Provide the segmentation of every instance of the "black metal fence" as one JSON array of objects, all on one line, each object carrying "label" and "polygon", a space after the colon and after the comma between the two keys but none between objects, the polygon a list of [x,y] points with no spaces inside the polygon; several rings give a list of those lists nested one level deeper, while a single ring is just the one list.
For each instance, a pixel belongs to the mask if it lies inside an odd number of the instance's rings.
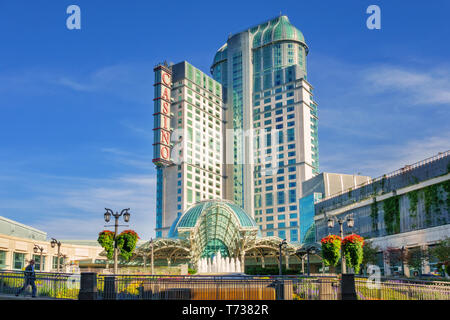
[{"label": "black metal fence", "polygon": [[[36,295],[40,297],[44,297],[64,299],[78,299],[78,295],[80,288],[80,274],[54,273],[36,272],[34,281],[37,290]],[[0,271],[0,293],[5,294],[16,294],[19,289],[24,285],[25,276],[23,271]],[[32,291],[30,284],[22,294],[23,295],[31,295]]]},{"label": "black metal fence", "polygon": [[296,276],[285,276],[281,277],[273,276],[167,276],[134,275],[99,275],[97,281],[98,299],[120,299],[181,300],[300,300],[339,299],[339,281],[335,278],[300,278]]},{"label": "black metal fence", "polygon": [[[44,273],[36,272],[35,282],[37,289],[37,296],[64,299],[81,299],[83,290],[91,299],[110,300],[138,299],[145,300],[340,300],[342,287],[340,277],[314,276],[309,277],[289,276],[250,276],[240,275],[218,276],[177,276],[129,275],[90,274],[89,281],[80,281],[81,274],[51,273]],[[368,278],[356,277],[355,282],[356,298],[362,300],[450,300],[450,282],[382,278],[372,282]],[[25,279],[23,271],[0,271],[0,293],[13,295],[23,286]],[[31,296],[31,286],[23,293]]]},{"label": "black metal fence", "polygon": [[400,279],[381,279],[378,281],[371,281],[366,278],[355,279],[355,283],[357,298],[361,300],[450,300],[450,282],[427,281]]}]

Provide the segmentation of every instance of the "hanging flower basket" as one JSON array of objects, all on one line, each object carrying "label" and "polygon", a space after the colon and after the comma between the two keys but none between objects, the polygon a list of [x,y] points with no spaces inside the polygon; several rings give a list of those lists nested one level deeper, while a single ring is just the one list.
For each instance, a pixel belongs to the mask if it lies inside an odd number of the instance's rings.
[{"label": "hanging flower basket", "polygon": [[363,250],[364,240],[360,235],[353,234],[344,238],[342,242],[343,253],[345,257],[347,265],[353,268],[356,274],[358,274],[362,263],[363,257]]},{"label": "hanging flower basket", "polygon": [[111,259],[113,258],[114,250],[114,232],[112,232],[108,230],[103,230],[105,231],[100,232],[97,240],[100,245],[104,248],[107,254],[107,259]]},{"label": "hanging flower basket", "polygon": [[338,236],[334,235],[330,235],[326,237],[325,237],[321,240],[322,250],[322,254],[325,265],[330,266],[336,266],[339,261],[341,255],[340,251],[341,247],[341,238]]},{"label": "hanging flower basket", "polygon": [[132,256],[134,251],[135,250],[137,241],[139,238],[138,234],[134,231],[132,230],[126,230],[124,231],[118,235],[117,239],[117,243],[119,250],[120,248],[120,253],[121,257],[128,261]]}]

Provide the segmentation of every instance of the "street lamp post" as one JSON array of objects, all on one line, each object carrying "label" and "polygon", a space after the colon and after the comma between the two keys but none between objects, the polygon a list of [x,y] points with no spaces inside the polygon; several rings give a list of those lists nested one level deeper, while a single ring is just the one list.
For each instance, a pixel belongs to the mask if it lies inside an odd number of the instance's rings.
[{"label": "street lamp post", "polygon": [[282,247],[286,245],[287,245],[286,239],[284,239],[279,245],[279,275],[282,276]]},{"label": "street lamp post", "polygon": [[[340,227],[340,236],[342,240],[344,236],[343,228],[344,222],[347,222],[347,226],[352,229],[354,225],[354,220],[351,213],[350,215],[347,215],[343,218],[337,218],[333,216],[328,219],[328,228],[331,228],[330,229],[334,227],[334,221],[337,221]],[[341,245],[341,259],[342,273],[345,274],[346,272],[346,267],[345,258],[342,250],[343,250]]]},{"label": "street lamp post", "polygon": [[119,217],[123,215],[124,219],[125,222],[129,222],[130,217],[130,213],[127,211],[131,208],[123,209],[120,214],[118,212],[114,213],[111,209],[105,208],[106,212],[104,214],[104,218],[107,223],[110,221],[112,215],[115,219],[115,223],[114,228],[115,226],[114,239],[114,274],[117,274],[118,264],[118,257],[117,236],[119,224],[118,225]]},{"label": "street lamp post", "polygon": [[60,252],[61,242],[59,241],[54,238],[52,238],[51,245],[52,248],[55,248],[56,245],[58,247],[57,254],[57,271],[59,274],[60,270],[60,257],[61,253]]},{"label": "street lamp post", "polygon": [[33,250],[35,254],[36,252],[36,255],[39,251],[40,253],[40,268],[39,268],[42,273],[43,257],[43,253],[44,247],[41,247],[36,244],[35,243]]}]

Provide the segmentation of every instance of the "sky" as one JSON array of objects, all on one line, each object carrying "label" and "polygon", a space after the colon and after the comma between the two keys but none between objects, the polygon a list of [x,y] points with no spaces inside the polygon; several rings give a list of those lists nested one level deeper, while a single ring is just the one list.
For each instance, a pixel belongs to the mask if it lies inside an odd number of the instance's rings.
[{"label": "sky", "polygon": [[[129,229],[135,229],[144,241],[154,236],[156,178],[152,160],[153,66],[165,60],[175,63],[186,60],[208,74],[215,51],[226,42],[228,36],[282,14],[287,15],[292,23],[301,30],[310,49],[307,59],[308,80],[313,86],[319,112],[319,149],[320,171],[367,175],[376,177],[450,149],[450,29],[448,19],[450,4],[447,0],[411,1],[390,0],[304,1],[156,1],[44,0],[38,1],[0,0],[0,215],[37,228],[58,239],[95,239],[104,226],[104,207],[117,211],[130,207]],[[68,5],[77,4],[81,10],[81,30],[69,30],[66,25]],[[377,4],[381,10],[381,30],[369,30],[366,25],[368,5]]]}]

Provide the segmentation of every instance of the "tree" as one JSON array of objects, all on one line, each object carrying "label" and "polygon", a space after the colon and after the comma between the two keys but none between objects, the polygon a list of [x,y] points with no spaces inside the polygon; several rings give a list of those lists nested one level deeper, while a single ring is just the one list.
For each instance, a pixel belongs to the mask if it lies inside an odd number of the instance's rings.
[{"label": "tree", "polygon": [[437,264],[441,266],[444,265],[446,269],[445,269],[447,274],[450,274],[450,238],[446,236],[446,238],[439,242],[434,248],[430,250],[430,256],[438,260],[440,262]]},{"label": "tree", "polygon": [[418,269],[420,274],[422,269],[423,263],[428,260],[428,258],[425,252],[419,247],[414,247],[416,248],[411,248],[406,250],[405,258],[405,262],[409,267],[414,269]]},{"label": "tree", "polygon": [[366,241],[363,247],[363,258],[362,265],[364,266],[364,270],[370,264],[375,265],[377,262],[377,253],[381,251],[378,247],[374,246],[371,242],[367,241]]},{"label": "tree", "polygon": [[446,262],[450,260],[450,238],[446,236],[446,238],[439,242],[434,248],[430,250],[430,255],[435,258],[440,262],[442,263]]},{"label": "tree", "polygon": [[388,247],[384,252],[384,259],[388,262],[390,266],[395,266],[400,264],[402,268],[402,272],[404,272],[403,268],[406,261],[406,249]]}]

